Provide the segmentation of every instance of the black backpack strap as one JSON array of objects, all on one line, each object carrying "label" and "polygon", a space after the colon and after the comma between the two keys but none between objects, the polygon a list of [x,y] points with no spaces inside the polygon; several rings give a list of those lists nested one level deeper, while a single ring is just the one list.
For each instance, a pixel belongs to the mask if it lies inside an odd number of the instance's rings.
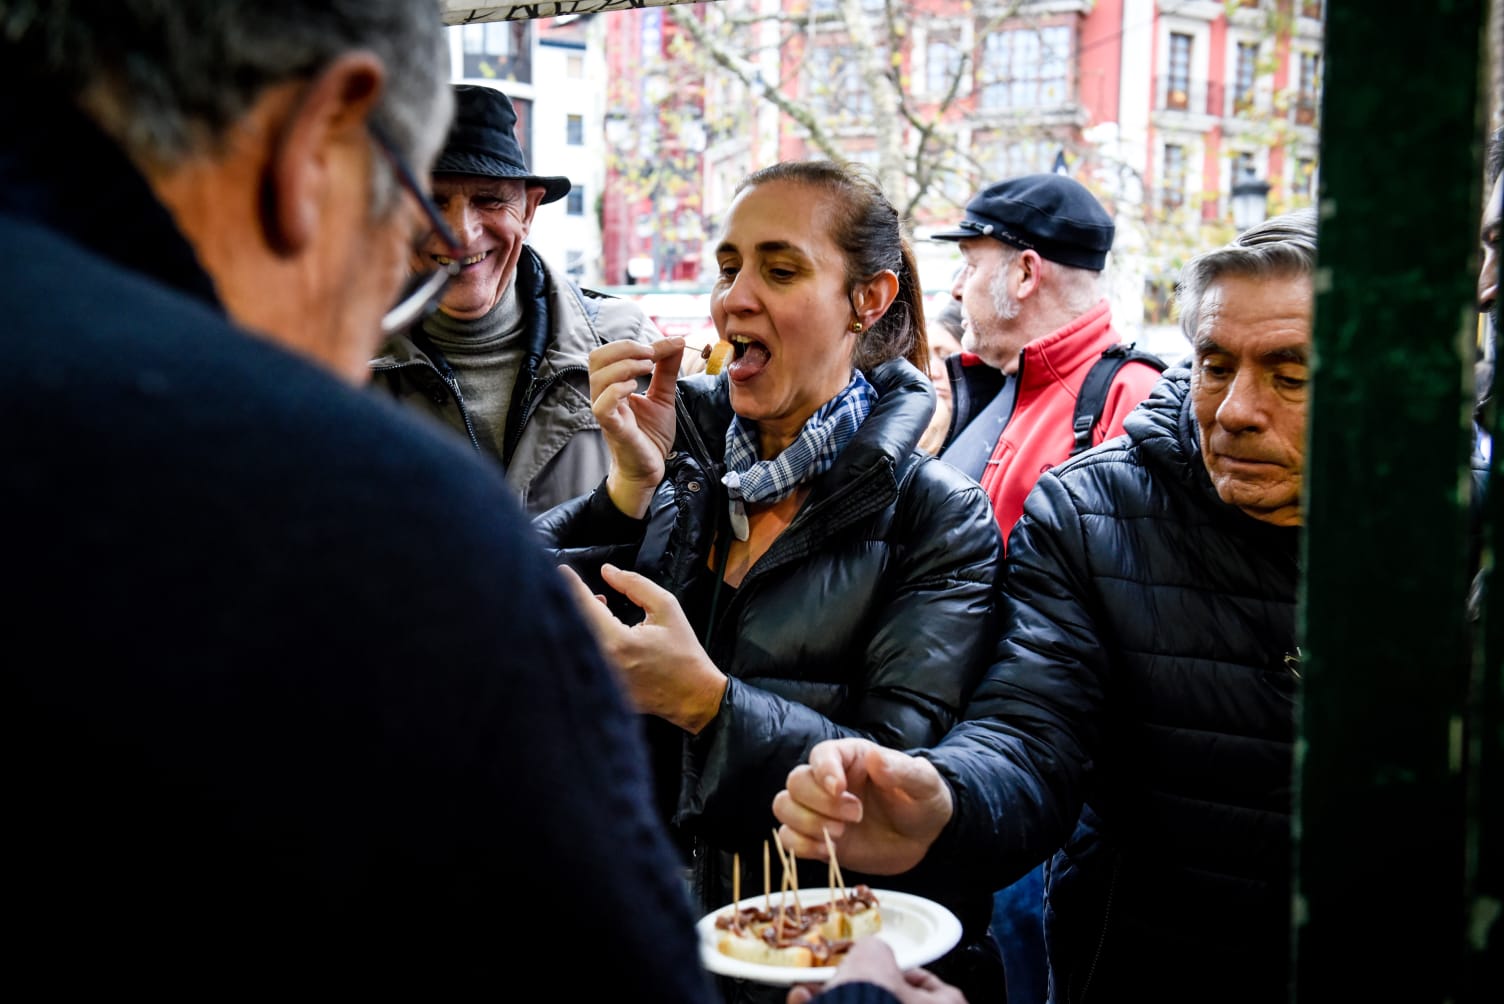
[{"label": "black backpack strap", "polygon": [[1091,446],[1092,430],[1100,421],[1109,389],[1119,370],[1125,365],[1136,362],[1148,365],[1163,373],[1167,364],[1157,355],[1137,349],[1130,343],[1112,346],[1105,350],[1087,374],[1077,400],[1073,420],[1074,443],[1070,455],[1075,456]]}]

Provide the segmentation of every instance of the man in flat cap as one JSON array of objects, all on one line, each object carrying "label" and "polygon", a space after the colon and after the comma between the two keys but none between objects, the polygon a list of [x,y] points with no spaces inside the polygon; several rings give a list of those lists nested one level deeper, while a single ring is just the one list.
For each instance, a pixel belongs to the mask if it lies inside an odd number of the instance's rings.
[{"label": "man in flat cap", "polygon": [[591,410],[587,361],[590,350],[621,337],[646,342],[662,337],[644,313],[632,302],[581,288],[525,244],[538,206],[563,198],[572,187],[569,178],[538,176],[530,172],[516,135],[516,112],[505,93],[484,85],[454,85],[455,117],[432,174],[433,199],[459,240],[458,257],[434,235],[420,249],[419,267],[452,269],[454,276],[439,296],[437,309],[388,341],[372,364],[375,386],[449,424],[482,453],[498,459],[526,509],[533,514],[594,489],[607,474],[609,455]]},{"label": "man in flat cap", "polygon": [[[931,748],[900,752],[857,737],[819,742],[773,801],[781,845],[799,857],[837,857],[842,868],[933,883],[1003,886],[1048,858],[1046,915],[1049,979],[1049,1002],[1123,1002],[1149,993],[1156,1001],[1283,1004],[1291,999],[1293,769],[1301,668],[1297,617],[1317,227],[1315,210],[1304,209],[1267,220],[1186,264],[1176,291],[1180,323],[1192,349],[1127,419],[1127,433],[1041,475],[1011,536],[1000,601],[1004,624],[994,660],[957,724]],[[868,977],[881,960],[870,957],[836,977]]]},{"label": "man in flat cap", "polygon": [[[1122,433],[1124,419],[1149,393],[1163,366],[1143,355],[1128,355],[1112,325],[1103,272],[1116,230],[1112,219],[1085,186],[1062,174],[1040,173],[998,182],[983,189],[968,204],[962,222],[933,238],[958,242],[964,263],[953,280],[952,294],[964,310],[962,352],[947,359],[953,410],[947,444],[940,456],[978,480],[990,496],[1005,544],[1040,473],[1066,460],[1074,452]],[[1005,956],[1011,998],[1043,999],[1046,967],[1042,926],[1043,872],[1039,868],[997,894],[994,921]],[[1121,359],[1120,369],[1102,371],[1103,385],[1081,414],[1077,408],[1089,373],[1099,361],[1108,366]]]},{"label": "man in flat cap", "polygon": [[[1115,232],[1113,220],[1086,187],[1063,175],[1045,172],[1002,181],[982,189],[967,205],[964,219],[952,230],[933,235],[933,239],[958,242],[964,262],[951,287],[964,312],[962,353],[947,360],[952,389],[953,418],[942,457],[975,477],[990,495],[1005,543],[1040,472],[1070,457],[1077,442],[1075,407],[1089,372],[1105,351],[1126,352],[1111,322],[1103,272]],[[1101,398],[1102,404],[1085,416],[1079,442],[1090,446],[1123,432],[1123,419],[1147,395],[1163,367],[1158,361],[1123,355],[1127,363],[1114,373]]]}]

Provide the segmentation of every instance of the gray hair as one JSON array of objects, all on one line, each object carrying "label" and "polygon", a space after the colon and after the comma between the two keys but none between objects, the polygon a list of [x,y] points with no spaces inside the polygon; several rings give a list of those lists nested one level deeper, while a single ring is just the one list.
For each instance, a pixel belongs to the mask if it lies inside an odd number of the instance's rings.
[{"label": "gray hair", "polygon": [[[27,86],[55,87],[86,106],[99,123],[136,162],[170,168],[195,152],[214,152],[267,88],[292,80],[311,78],[341,54],[364,49],[381,59],[387,72],[384,90],[373,114],[397,148],[421,174],[433,160],[450,116],[447,50],[437,2],[412,0],[0,0],[0,64],[9,64],[4,75]],[[388,170],[373,165],[372,213],[385,212],[396,192]]]},{"label": "gray hair", "polygon": [[1194,342],[1200,326],[1201,304],[1207,288],[1217,279],[1229,275],[1253,278],[1312,275],[1315,269],[1317,241],[1317,218],[1315,210],[1307,208],[1274,217],[1245,231],[1224,247],[1197,255],[1184,266],[1176,291],[1180,325],[1187,338]]}]

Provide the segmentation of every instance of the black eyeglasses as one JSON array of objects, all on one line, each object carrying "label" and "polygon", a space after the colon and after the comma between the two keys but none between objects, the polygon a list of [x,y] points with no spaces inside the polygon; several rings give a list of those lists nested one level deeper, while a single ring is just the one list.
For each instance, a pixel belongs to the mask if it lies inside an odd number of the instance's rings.
[{"label": "black eyeglasses", "polygon": [[446,266],[436,267],[434,271],[415,273],[405,284],[395,304],[384,316],[381,323],[382,335],[391,335],[408,327],[434,309],[446,286],[461,271],[458,260],[459,242],[381,125],[371,120],[368,124],[370,134],[390,165],[399,184],[417,201],[434,233],[443,241],[453,260]]}]

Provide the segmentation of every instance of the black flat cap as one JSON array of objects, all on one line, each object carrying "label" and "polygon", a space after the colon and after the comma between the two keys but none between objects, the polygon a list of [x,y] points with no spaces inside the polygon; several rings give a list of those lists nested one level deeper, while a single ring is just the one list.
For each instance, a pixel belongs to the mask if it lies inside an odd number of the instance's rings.
[{"label": "black flat cap", "polygon": [[530,173],[515,133],[517,117],[511,101],[503,92],[486,85],[452,85],[455,99],[455,114],[443,148],[433,168],[433,173],[454,173],[499,178],[514,178],[545,188],[542,204],[550,203],[564,197],[572,187],[568,177],[537,176]]},{"label": "black flat cap", "polygon": [[932,235],[931,239],[948,241],[971,237],[992,237],[1017,248],[1034,250],[1044,258],[1072,267],[1102,271],[1115,234],[1114,221],[1085,186],[1061,174],[1043,173],[1023,176],[990,185],[974,196],[966,206],[965,216],[955,229]]}]

